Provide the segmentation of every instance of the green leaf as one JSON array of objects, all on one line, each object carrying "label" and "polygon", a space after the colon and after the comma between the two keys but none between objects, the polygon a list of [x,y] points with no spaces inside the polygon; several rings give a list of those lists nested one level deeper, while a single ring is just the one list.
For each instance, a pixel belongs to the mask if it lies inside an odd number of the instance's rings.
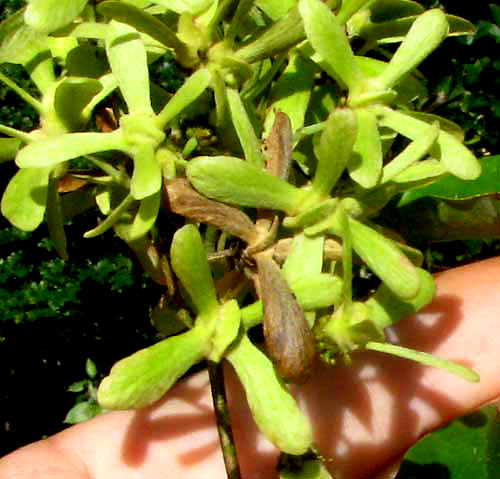
[{"label": "green leaf", "polygon": [[118,85],[116,79],[112,73],[107,74],[102,76],[98,79],[102,86],[102,90],[92,98],[92,99],[88,104],[82,114],[85,117],[89,117],[96,106],[114,90]]},{"label": "green leaf", "polygon": [[398,205],[401,206],[408,204],[420,198],[431,197],[454,200],[462,200],[485,196],[494,195],[500,193],[500,186],[498,179],[500,176],[500,155],[483,157],[480,161],[482,172],[480,176],[473,180],[463,180],[459,178],[451,176],[446,176],[431,184],[422,188],[414,189],[404,193]]},{"label": "green leaf", "polygon": [[373,82],[375,90],[387,90],[391,88],[407,73],[419,65],[447,36],[449,29],[445,14],[440,9],[431,9],[419,16],[412,25],[408,33],[399,47],[391,59],[386,69]]},{"label": "green leaf", "polygon": [[237,301],[233,299],[221,305],[218,310],[218,315],[213,336],[211,340],[211,350],[208,356],[208,359],[218,362],[221,360],[227,349],[236,338],[238,334],[241,320],[241,312]]},{"label": "green leaf", "polygon": [[145,235],[153,226],[156,220],[159,211],[161,200],[161,193],[159,191],[151,195],[142,199],[137,213],[129,231],[128,241],[133,241]]},{"label": "green leaf", "polygon": [[97,368],[94,362],[89,358],[87,358],[85,367],[86,373],[90,378],[94,378],[97,374]]},{"label": "green leaf", "polygon": [[427,131],[409,145],[399,154],[394,158],[383,168],[382,183],[387,182],[402,172],[407,168],[421,159],[427,154],[437,139],[439,134],[439,129],[437,123],[429,127]]},{"label": "green leaf", "polygon": [[85,108],[94,96],[98,94],[102,89],[102,85],[98,80],[87,78],[66,77],[58,86],[55,91],[54,98],[54,108],[59,120],[64,124],[68,131],[77,131],[82,129],[89,119],[83,112]]},{"label": "green leaf", "polygon": [[242,101],[237,90],[230,88],[226,88],[227,99],[232,120],[242,147],[245,159],[250,163],[258,167],[264,167],[264,157],[261,151],[259,138],[256,136],[249,118]]},{"label": "green leaf", "polygon": [[465,240],[466,239],[474,239],[485,241],[499,237],[498,220],[500,205],[499,201],[489,197],[479,197],[468,200],[441,200],[433,198],[422,198],[394,210],[399,225],[406,231],[406,236],[418,243],[425,242]]},{"label": "green leaf", "polygon": [[[354,21],[350,24],[351,30],[353,35],[357,35],[370,42],[376,42],[380,44],[394,43],[401,42],[408,33],[414,22],[423,11],[414,12],[410,15],[405,15],[399,16],[395,15],[389,15],[391,18],[385,21],[376,21],[374,22],[368,21],[360,15],[359,18],[354,17]],[[472,34],[476,31],[474,25],[465,19],[452,15],[446,14],[446,19],[449,25],[448,36],[455,36],[468,34]],[[374,2],[374,6],[376,4],[390,3],[389,2]]]},{"label": "green leaf", "polygon": [[14,138],[0,138],[0,163],[14,159],[22,143],[20,139]]},{"label": "green leaf", "polygon": [[496,478],[500,469],[500,415],[496,404],[491,404],[452,422],[447,426],[424,437],[407,452],[398,477],[420,477],[421,473],[433,477],[467,478],[486,479],[492,479]]},{"label": "green leaf", "polygon": [[324,236],[308,237],[301,233],[294,236],[293,243],[282,268],[284,277],[290,283],[311,275],[321,273],[323,264],[323,258]]},{"label": "green leaf", "polygon": [[288,11],[294,6],[298,3],[297,0],[256,0],[254,3],[261,9],[273,20],[275,21],[285,16]]},{"label": "green leaf", "polygon": [[186,309],[178,309],[177,307],[170,305],[166,305],[163,297],[150,314],[150,318],[153,325],[158,332],[163,337],[168,337],[185,331],[188,327],[192,327],[194,322]]},{"label": "green leaf", "polygon": [[155,156],[154,146],[150,143],[144,143],[135,148],[134,161],[134,167],[133,174],[131,179],[130,188],[131,193],[134,198],[140,200],[155,194],[160,190],[162,182],[161,167]]},{"label": "green leaf", "polygon": [[480,379],[478,374],[471,369],[449,360],[437,357],[431,354],[406,348],[393,344],[373,342],[368,342],[365,346],[366,349],[382,352],[418,362],[425,365],[443,369],[470,382],[479,382]]},{"label": "green leaf", "polygon": [[321,134],[319,143],[314,149],[318,162],[314,176],[312,186],[312,191],[322,199],[328,197],[331,191],[344,171],[353,152],[355,145],[359,143],[358,138],[361,133],[358,129],[358,115],[350,109],[339,109],[334,110],[329,116],[326,122],[325,128]]},{"label": "green leaf", "polygon": [[272,88],[269,98],[272,103],[273,110],[266,118],[266,126],[271,126],[274,121],[274,111],[280,111],[286,114],[289,118],[291,122],[293,131],[303,127],[306,113],[314,83],[314,77],[316,70],[314,63],[300,55],[292,52],[291,56],[285,69]]},{"label": "green leaf", "polygon": [[465,138],[465,134],[463,128],[451,120],[434,114],[416,111],[409,110],[405,110],[404,113],[412,117],[425,122],[431,125],[438,124],[440,129],[448,133],[454,137],[460,142],[464,142]]},{"label": "green leaf", "polygon": [[69,386],[67,390],[69,392],[81,392],[85,390],[89,384],[91,382],[87,379],[86,379],[74,383]]},{"label": "green leaf", "polygon": [[435,177],[442,176],[447,173],[445,166],[438,160],[432,158],[418,162],[411,165],[403,171],[399,173],[392,178],[392,182],[399,185],[401,189],[406,190],[410,188],[417,187],[432,182]]},{"label": "green leaf", "polygon": [[179,14],[187,13],[195,16],[200,15],[206,11],[210,7],[214,0],[155,0],[155,4],[161,5]]},{"label": "green leaf", "polygon": [[[343,281],[338,277],[325,273],[321,273],[297,279],[290,283],[290,287],[295,295],[301,308],[306,312],[328,307],[338,303],[341,297],[343,286]],[[258,301],[242,309],[242,320],[245,330],[247,330],[261,322],[264,314],[262,301]]]},{"label": "green leaf", "polygon": [[[303,212],[300,213],[295,216],[284,218],[283,225],[288,228],[305,228],[305,232],[307,236],[314,236],[321,233],[325,230],[319,225],[322,225],[324,221],[328,221],[331,216],[337,209],[340,202],[339,198],[335,197],[316,203],[309,207],[304,208]],[[309,196],[314,199],[314,194]],[[316,228],[318,224],[319,229]]]},{"label": "green leaf", "polygon": [[336,78],[340,80],[341,84],[345,84],[350,89],[355,88],[364,82],[364,78],[355,60],[354,54],[351,48],[344,29],[336,17],[330,10],[327,5],[318,0],[300,0],[299,5],[299,10],[304,22],[304,26],[307,37],[314,49],[335,74]]},{"label": "green leaf", "polygon": [[292,215],[299,211],[307,194],[283,180],[273,176],[267,172],[238,158],[220,156],[218,157],[199,157],[189,161],[186,171],[189,180],[198,191],[212,199],[235,205],[282,210]]},{"label": "green leaf", "polygon": [[466,19],[456,16],[447,14],[446,16],[449,26],[449,32],[448,36],[454,36],[472,34],[476,33],[476,27],[471,22]]},{"label": "green leaf", "polygon": [[198,231],[194,225],[187,225],[177,230],[172,240],[171,249],[171,260],[172,268],[186,290],[198,313],[209,315],[218,307],[218,303],[215,288],[207,258],[207,254]]},{"label": "green leaf", "polygon": [[253,416],[258,427],[269,440],[282,451],[291,454],[297,455],[305,453],[312,445],[313,438],[311,426],[307,418],[298,406],[295,400],[277,376],[272,364],[264,354],[252,344],[245,334],[238,345],[233,348],[227,356],[235,370],[245,390],[247,400]]},{"label": "green leaf", "polygon": [[[81,80],[81,77],[96,79],[100,81],[102,76],[106,74],[109,70],[109,66],[101,51],[90,45],[82,42],[82,44],[72,48],[65,58],[65,66],[68,76]],[[103,86],[101,82],[101,87]]]},{"label": "green leaf", "polygon": [[211,72],[206,68],[200,68],[188,78],[184,82],[183,84],[165,106],[161,112],[157,116],[158,127],[162,129],[174,118],[184,110],[188,106],[196,100],[206,89],[209,85],[211,80]]},{"label": "green leaf", "polygon": [[379,276],[395,294],[401,298],[409,300],[416,297],[421,286],[421,282],[418,270],[399,249],[388,239],[373,229],[350,217],[348,219],[350,228],[352,233],[352,240],[353,248],[378,277]]},{"label": "green leaf", "polygon": [[85,22],[72,24],[67,27],[62,31],[69,36],[79,38],[85,38],[105,40],[108,34],[110,28],[108,24],[87,21]]},{"label": "green leaf", "polygon": [[187,47],[167,25],[156,17],[130,4],[119,1],[106,1],[99,4],[97,7],[98,12],[117,21],[130,25],[138,31],[148,35],[167,47],[174,49],[177,56],[181,56],[187,55]]},{"label": "green leaf", "polygon": [[210,335],[202,325],[179,335],[168,338],[154,345],[136,352],[132,355],[117,362],[112,368],[109,375],[101,382],[97,394],[98,403],[105,409],[126,409],[146,407],[162,397],[179,378],[193,365],[202,359],[206,351]]},{"label": "green leaf", "polygon": [[1,212],[13,225],[22,230],[27,231],[33,231],[42,223],[45,214],[49,179],[50,173],[52,168],[46,167],[44,168],[22,168],[12,178],[6,188],[1,201]]},{"label": "green leaf", "polygon": [[[110,212],[106,219],[100,223],[95,228],[84,233],[84,238],[91,238],[99,235],[103,233],[116,224],[122,218],[124,214],[128,209],[134,201],[131,195],[129,193],[122,201],[114,210]],[[100,207],[99,201],[96,197],[96,202]],[[109,198],[103,197],[107,200]]]},{"label": "green leaf", "polygon": [[45,33],[50,33],[72,22],[83,10],[88,0],[65,0],[62,2],[59,0],[29,0],[25,13],[25,19],[26,23],[36,30]]},{"label": "green leaf", "polygon": [[392,325],[401,319],[412,315],[431,302],[435,295],[436,289],[435,281],[430,273],[418,267],[418,271],[421,285],[417,295],[410,300],[404,300],[397,295],[385,284],[380,285],[376,292],[365,303],[369,311],[371,319],[382,329]]},{"label": "green leaf", "polygon": [[[424,97],[428,94],[423,82],[410,72],[402,77],[394,87],[394,91],[396,91],[398,96],[395,100],[395,103],[404,105],[408,104],[419,97]],[[367,77],[375,77],[381,74],[387,65],[387,62],[364,56],[356,56],[356,61],[363,74]]]},{"label": "green leaf", "polygon": [[[228,45],[233,45],[237,37],[241,32],[242,29],[245,28],[245,24],[248,18],[250,10],[254,7],[255,0],[244,0],[237,3],[232,13],[230,18],[228,18],[229,23],[224,33],[224,43]],[[230,6],[227,4],[226,9]]]},{"label": "green leaf", "polygon": [[149,82],[149,75],[146,51],[144,44],[139,34],[136,29],[125,24],[112,20],[110,23],[109,33],[106,39],[106,52],[114,75],[118,83],[120,90],[123,95],[128,107],[129,113],[144,113],[153,114],[151,104]]},{"label": "green leaf", "polygon": [[91,419],[95,417],[103,411],[92,399],[87,401],[81,402],[72,407],[66,416],[63,422],[67,424],[75,424]]},{"label": "green leaf", "polygon": [[297,278],[290,282],[290,287],[297,299],[301,308],[305,311],[313,311],[322,308],[329,307],[338,303],[342,294],[343,282],[341,278],[325,273],[317,273]]},{"label": "green leaf", "polygon": [[32,142],[20,150],[16,158],[17,165],[22,168],[53,167],[65,161],[81,156],[103,151],[114,150],[120,150],[123,144],[123,138],[121,130],[116,130],[110,133],[100,133],[88,132],[64,134],[55,137],[51,137]]},{"label": "green leaf", "polygon": [[237,50],[237,56],[241,59],[249,63],[253,63],[273,56],[289,49],[300,42],[305,38],[303,23],[301,17],[297,8],[292,8],[286,15],[275,22],[267,29],[254,41]]},{"label": "green leaf", "polygon": [[363,8],[369,3],[373,3],[373,0],[342,0],[341,7],[337,15],[338,19],[341,24],[345,24],[353,15]]},{"label": "green leaf", "polygon": [[20,64],[24,65],[34,59],[35,56],[43,52],[50,56],[48,49],[48,43],[46,35],[37,32],[24,23],[24,8],[6,19],[0,24],[0,63],[6,62]]},{"label": "green leaf", "polygon": [[[471,152],[459,141],[449,133],[441,130],[437,140],[437,146],[431,150],[430,154],[435,158],[441,160],[449,172],[458,177],[465,180],[471,180],[477,178],[481,172],[481,167],[479,162]],[[381,118],[379,122],[380,126],[386,126],[413,140],[418,139],[428,128],[428,124],[425,122],[404,113],[385,107],[378,107],[373,107]]]},{"label": "green leaf", "polygon": [[349,302],[343,302],[340,306],[335,309],[333,314],[329,317],[324,318],[320,323],[319,334],[327,350],[329,349],[331,353],[341,353],[349,357],[349,353],[359,349],[372,341],[381,341],[385,340],[383,331],[372,320],[369,316],[369,311],[364,302],[354,301],[349,304]]},{"label": "green leaf", "polygon": [[381,138],[378,129],[378,122],[375,114],[367,109],[360,108],[355,110],[357,127],[357,133],[356,140],[353,147],[353,153],[347,165],[349,173],[352,179],[365,188],[373,188],[379,181],[381,175],[383,163]]},{"label": "green leaf", "polygon": [[425,11],[424,7],[412,0],[386,0],[380,1],[370,3],[369,7],[371,20],[374,22],[381,22],[399,18],[402,17],[406,17],[420,14]]}]

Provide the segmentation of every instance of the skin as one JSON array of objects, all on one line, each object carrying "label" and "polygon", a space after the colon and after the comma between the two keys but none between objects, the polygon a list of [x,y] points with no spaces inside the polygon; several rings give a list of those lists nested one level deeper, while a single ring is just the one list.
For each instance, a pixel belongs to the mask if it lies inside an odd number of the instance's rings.
[{"label": "skin", "polygon": [[[452,359],[475,369],[481,376],[481,383],[470,383],[442,371],[374,352],[362,352],[354,355],[351,367],[340,364],[333,368],[315,364],[312,379],[297,393],[315,428],[316,440],[336,479],[373,479],[387,476],[381,472],[398,460],[410,446],[424,434],[500,396],[500,367],[496,356],[500,346],[500,335],[491,333],[498,330],[498,291],[500,287],[500,257],[451,270],[438,276],[438,295],[432,304],[415,317],[402,321],[389,332],[391,339],[403,345]],[[144,410],[112,412],[65,430],[50,438],[24,447],[0,460],[0,477],[8,479],[131,479],[144,478],[209,479],[226,477],[214,422],[207,376],[203,372],[180,383],[170,391],[165,399]],[[244,479],[277,478],[275,468],[278,453],[256,430],[237,381],[228,366],[226,371],[235,438]]]}]

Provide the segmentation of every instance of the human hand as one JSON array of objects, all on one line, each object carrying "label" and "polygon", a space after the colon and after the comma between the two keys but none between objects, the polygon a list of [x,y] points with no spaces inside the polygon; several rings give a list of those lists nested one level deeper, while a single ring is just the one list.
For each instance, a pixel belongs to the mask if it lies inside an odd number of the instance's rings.
[{"label": "human hand", "polygon": [[[310,381],[296,391],[303,407],[313,421],[316,442],[336,479],[374,479],[380,471],[401,457],[408,448],[424,434],[500,396],[500,365],[497,361],[500,339],[497,333],[499,306],[497,299],[500,286],[500,257],[452,270],[437,276],[438,294],[433,303],[417,316],[399,322],[389,333],[391,339],[405,346],[435,354],[471,367],[481,375],[480,383],[471,384],[446,372],[379,353],[365,351],[354,354],[351,367],[340,363],[332,368],[318,363]],[[180,382],[163,400],[144,410],[112,412],[65,430],[49,439],[26,446],[0,460],[0,477],[7,479],[132,479],[139,478],[214,479],[226,477],[215,425],[207,375],[202,373]],[[274,478],[278,451],[258,433],[246,404],[244,394],[229,366],[226,370],[229,401],[233,428],[243,479]]]}]

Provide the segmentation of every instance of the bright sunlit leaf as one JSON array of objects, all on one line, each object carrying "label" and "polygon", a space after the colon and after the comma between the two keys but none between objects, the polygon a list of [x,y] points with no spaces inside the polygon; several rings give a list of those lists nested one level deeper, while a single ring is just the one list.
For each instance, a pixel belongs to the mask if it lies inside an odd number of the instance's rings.
[{"label": "bright sunlit leaf", "polygon": [[152,113],[150,95],[148,66],[145,46],[139,34],[136,29],[125,24],[117,22],[113,20],[110,24],[110,29],[106,42],[106,52],[115,78],[127,104],[130,113]]},{"label": "bright sunlit leaf", "polygon": [[318,0],[300,0],[299,5],[299,10],[304,22],[304,26],[307,37],[314,49],[335,73],[338,79],[350,89],[354,88],[363,82],[364,78],[355,60],[354,54],[352,50],[343,27],[335,16],[330,10],[327,5]]},{"label": "bright sunlit leaf", "polygon": [[24,16],[26,23],[36,30],[45,33],[50,33],[70,23],[81,13],[88,1],[89,0],[29,0]]},{"label": "bright sunlit leaf", "polygon": [[287,182],[270,174],[266,171],[238,158],[221,156],[222,157],[201,157],[190,160],[186,172],[190,181],[196,189],[208,197],[224,202],[237,205],[276,209],[288,212],[293,214],[299,211],[306,197],[306,193]]},{"label": "bright sunlit leaf", "polygon": [[437,357],[431,354],[402,347],[397,345],[385,343],[370,342],[365,345],[366,349],[387,353],[418,362],[427,366],[443,369],[464,379],[471,382],[478,382],[480,378],[478,374],[471,369],[449,360]]},{"label": "bright sunlit leaf", "polygon": [[98,403],[106,409],[126,409],[146,407],[162,397],[175,382],[194,364],[201,360],[207,347],[208,337],[205,327],[194,328],[185,333],[170,337],[117,362],[111,370],[109,375],[101,382],[97,394]]},{"label": "bright sunlit leaf", "polygon": [[208,263],[207,254],[202,242],[201,237],[197,229],[194,225],[187,225],[177,230],[172,240],[171,249],[171,259],[172,267],[174,271],[189,295],[192,302],[195,306],[198,314],[210,314],[218,307],[218,303],[214,284],[211,271]]},{"label": "bright sunlit leaf", "polygon": [[46,207],[48,186],[51,167],[44,167],[42,168],[22,168],[13,176],[6,188],[1,201],[1,212],[10,222],[21,230],[32,231],[36,229],[42,222],[44,218]]},{"label": "bright sunlit leaf", "polygon": [[101,133],[87,132],[66,134],[54,137],[43,139],[29,144],[20,150],[16,158],[16,163],[22,168],[50,167],[55,166],[63,162],[77,157],[102,151],[122,149],[123,141],[121,131],[118,130],[110,133]]},{"label": "bright sunlit leaf", "polygon": [[301,411],[293,397],[279,379],[271,362],[266,355],[253,345],[245,334],[237,345],[228,353],[227,358],[234,368],[245,390],[247,400],[257,425],[267,438],[282,451],[291,454],[297,455],[305,453],[312,446],[312,428],[306,415]]}]

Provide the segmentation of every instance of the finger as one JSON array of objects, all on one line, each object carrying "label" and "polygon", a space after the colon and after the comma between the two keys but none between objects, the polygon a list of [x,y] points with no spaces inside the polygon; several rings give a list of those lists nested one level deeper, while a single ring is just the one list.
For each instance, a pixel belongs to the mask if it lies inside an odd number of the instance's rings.
[{"label": "finger", "polygon": [[323,455],[331,460],[330,468],[335,474],[336,479],[373,477],[377,472],[399,458],[420,437],[454,418],[472,410],[500,395],[500,367],[496,359],[500,344],[500,339],[497,334],[499,306],[497,299],[500,285],[500,257],[449,271],[438,276],[438,295],[431,305],[414,317],[403,320],[389,332],[389,337],[401,345],[428,352],[472,367],[481,377],[480,383],[470,383],[445,371],[428,367],[380,353],[364,352],[352,355],[353,363],[351,367],[340,364],[329,371],[326,366],[318,365],[311,381],[307,383],[300,393],[304,404],[314,422],[317,440]]}]

